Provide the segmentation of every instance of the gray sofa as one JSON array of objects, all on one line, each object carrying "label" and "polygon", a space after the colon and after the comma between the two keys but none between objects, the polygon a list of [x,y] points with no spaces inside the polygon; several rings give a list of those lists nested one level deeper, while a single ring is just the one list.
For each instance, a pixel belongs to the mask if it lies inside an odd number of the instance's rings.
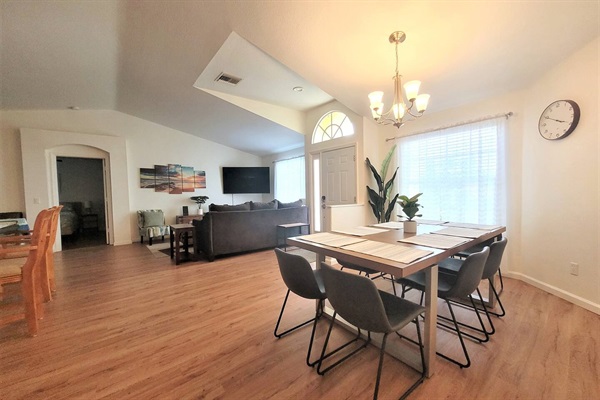
[{"label": "gray sofa", "polygon": [[[202,220],[194,220],[195,238],[194,250],[196,254],[203,254],[209,261],[213,261],[216,256],[277,247],[277,225],[298,222],[309,223],[308,207],[298,206],[298,202],[285,204],[276,201],[269,203],[254,203],[250,202],[237,206],[217,206],[211,205]],[[265,206],[275,203],[275,207],[266,209]],[[213,211],[217,208],[221,210],[231,209],[233,211]]]}]

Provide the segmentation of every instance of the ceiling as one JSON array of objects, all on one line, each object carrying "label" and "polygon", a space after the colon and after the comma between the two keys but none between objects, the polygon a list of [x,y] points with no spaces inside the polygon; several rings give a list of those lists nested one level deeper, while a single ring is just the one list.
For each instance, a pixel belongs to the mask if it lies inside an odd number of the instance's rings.
[{"label": "ceiling", "polygon": [[[393,46],[387,41],[390,33],[400,29],[408,35],[399,50],[399,69],[405,80],[421,79],[421,91],[432,94],[428,114],[527,87],[546,71],[599,35],[599,3],[595,1],[523,1],[519,2],[477,1],[94,1],[77,0],[54,2],[1,0],[0,106],[4,109],[112,109],[260,156],[302,146],[304,138],[294,129],[257,114],[257,105],[276,102],[270,109],[298,113],[334,98],[360,115],[370,117],[367,94],[378,89],[390,96],[395,63]],[[226,72],[242,78],[243,90],[211,88],[202,91],[193,86],[204,71],[214,80],[214,71]],[[231,96],[248,98],[256,107],[239,107]],[[231,38],[245,46],[220,49]],[[306,88],[303,92],[292,92],[294,85]]]}]

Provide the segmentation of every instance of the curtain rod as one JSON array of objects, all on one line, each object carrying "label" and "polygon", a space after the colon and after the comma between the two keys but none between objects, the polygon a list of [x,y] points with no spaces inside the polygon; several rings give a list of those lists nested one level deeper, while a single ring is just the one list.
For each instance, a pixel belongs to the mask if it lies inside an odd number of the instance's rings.
[{"label": "curtain rod", "polygon": [[510,112],[498,114],[491,116],[487,116],[476,119],[461,122],[453,124],[447,125],[432,129],[429,129],[412,133],[407,135],[402,136],[398,136],[390,138],[386,138],[386,142],[393,140],[399,139],[405,137],[421,134],[430,132],[442,130],[460,126],[483,121],[504,117],[507,119],[514,115],[512,111],[508,111]]},{"label": "curtain rod", "polygon": [[304,155],[298,155],[300,156],[296,156],[282,159],[272,161],[272,163],[276,163],[277,162],[290,160],[298,158],[305,157]]}]

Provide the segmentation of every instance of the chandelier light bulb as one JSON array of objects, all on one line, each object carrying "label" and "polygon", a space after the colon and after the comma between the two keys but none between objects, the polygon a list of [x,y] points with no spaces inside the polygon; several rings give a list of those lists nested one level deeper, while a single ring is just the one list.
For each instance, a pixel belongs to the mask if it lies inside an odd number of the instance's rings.
[{"label": "chandelier light bulb", "polygon": [[421,82],[417,80],[413,80],[404,84],[404,88],[406,95],[407,99],[412,102],[413,101],[417,98]]},{"label": "chandelier light bulb", "polygon": [[420,113],[424,112],[427,108],[430,96],[429,94],[421,94],[416,97],[415,104],[417,111]]}]

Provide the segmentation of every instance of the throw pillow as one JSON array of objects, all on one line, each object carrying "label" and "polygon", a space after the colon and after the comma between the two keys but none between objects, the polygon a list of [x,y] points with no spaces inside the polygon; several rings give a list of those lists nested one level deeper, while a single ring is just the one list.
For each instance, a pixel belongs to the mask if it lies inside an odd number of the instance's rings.
[{"label": "throw pillow", "polygon": [[270,201],[272,202],[250,202],[250,209],[253,210],[277,209],[277,201],[275,200]]},{"label": "throw pillow", "polygon": [[278,208],[298,208],[303,206],[303,203],[301,199],[298,200],[298,201],[287,203],[283,203],[279,201],[278,202]]},{"label": "throw pillow", "polygon": [[162,211],[154,210],[146,210],[148,211],[143,211],[144,225],[145,226],[163,226],[165,222],[164,219],[164,215]]},{"label": "throw pillow", "polygon": [[251,209],[250,206],[250,202],[247,202],[242,204],[236,205],[222,205],[210,204],[209,207],[209,211],[223,212],[224,211],[246,211]]}]

